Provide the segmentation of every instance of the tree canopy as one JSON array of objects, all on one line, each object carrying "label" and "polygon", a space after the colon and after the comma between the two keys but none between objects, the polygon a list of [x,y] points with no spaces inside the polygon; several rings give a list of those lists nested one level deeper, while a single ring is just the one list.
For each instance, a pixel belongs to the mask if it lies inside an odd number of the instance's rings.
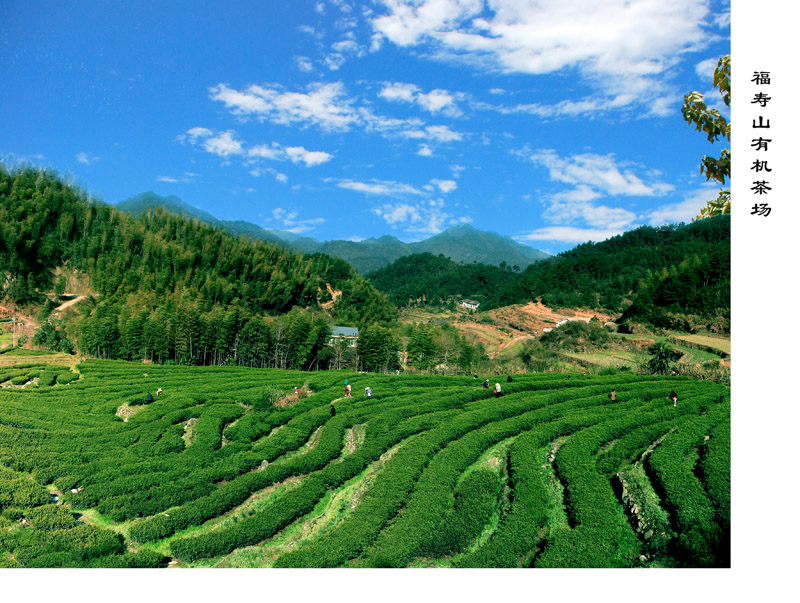
[{"label": "tree canopy", "polygon": [[[690,126],[694,125],[697,130],[705,133],[710,144],[722,139],[731,140],[731,125],[717,109],[709,108],[704,101],[704,95],[695,91],[685,95],[682,110],[683,118]],[[719,157],[703,156],[700,171],[706,175],[707,180],[714,180],[724,185],[731,174],[731,159],[730,148],[721,150]],[[719,59],[713,78],[713,88],[718,88],[725,106],[730,107],[731,97],[731,68],[730,55],[725,55]],[[729,214],[731,207],[730,190],[723,188],[716,199],[708,201],[706,207],[702,208],[698,218],[709,217],[721,214]]]}]

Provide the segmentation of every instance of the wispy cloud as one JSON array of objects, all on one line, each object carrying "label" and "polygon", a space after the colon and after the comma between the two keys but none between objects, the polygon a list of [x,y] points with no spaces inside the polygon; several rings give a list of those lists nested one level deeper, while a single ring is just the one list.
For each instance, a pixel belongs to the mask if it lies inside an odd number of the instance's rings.
[{"label": "wispy cloud", "polygon": [[176,137],[176,140],[196,146],[209,153],[225,158],[234,155],[240,155],[246,158],[245,164],[250,165],[259,160],[290,161],[295,164],[302,164],[308,167],[316,166],[333,159],[333,155],[323,151],[314,151],[308,150],[301,146],[284,146],[274,142],[270,144],[261,144],[249,147],[246,143],[236,138],[236,134],[232,131],[228,131],[216,133],[210,129],[199,127],[195,127]]},{"label": "wispy cloud", "polygon": [[[664,109],[657,101],[667,89],[657,85],[656,78],[675,64],[682,53],[704,47],[716,34],[707,24],[710,8],[708,1],[678,0],[668,3],[621,0],[540,0],[534,1],[506,0],[381,0],[383,8],[370,20],[374,32],[401,47],[415,47],[433,58],[464,62],[481,69],[494,69],[508,73],[549,74],[571,69],[603,96],[616,97],[616,102],[625,107],[625,100],[647,105],[654,114]],[[618,90],[626,90],[627,98],[619,97]],[[718,20],[717,27],[724,27],[726,22]]]},{"label": "wispy cloud", "polygon": [[272,210],[272,222],[266,218],[265,223],[272,226],[296,234],[300,234],[308,232],[321,225],[326,221],[322,217],[300,220],[298,218],[298,212],[289,210],[282,208],[276,208]]},{"label": "wispy cloud", "polygon": [[[644,197],[663,196],[674,189],[673,185],[659,180],[658,175],[632,163],[618,161],[614,155],[576,154],[563,158],[551,149],[532,150],[524,149],[515,153],[522,158],[547,169],[551,182],[569,185],[569,187],[540,197],[545,206],[542,217],[555,225],[577,228],[582,232],[588,226],[590,231],[607,232],[620,232],[632,226],[640,217],[629,208],[597,203],[600,199],[611,197]],[[635,170],[647,172],[647,181],[638,175]],[[547,228],[542,232],[550,232]]]},{"label": "wispy cloud", "polygon": [[256,177],[260,177],[264,175],[269,174],[273,176],[277,182],[285,183],[288,182],[288,176],[271,167],[266,167],[260,166],[258,167],[253,167],[249,172],[252,176]]},{"label": "wispy cloud", "polygon": [[403,102],[413,104],[432,114],[439,113],[453,117],[461,116],[462,112],[456,103],[457,99],[463,99],[465,95],[438,89],[433,90],[427,93],[422,92],[417,86],[413,84],[395,82],[393,83],[386,83],[379,93],[380,97],[392,102]]},{"label": "wispy cloud", "polygon": [[77,162],[87,166],[100,160],[100,157],[91,154],[87,152],[80,152],[76,154],[75,159]]},{"label": "wispy cloud", "polygon": [[368,195],[374,195],[392,197],[399,197],[411,195],[427,195],[426,192],[408,184],[391,181],[376,180],[362,181],[345,179],[336,181],[336,186],[348,190]]},{"label": "wispy cloud", "polygon": [[[317,82],[308,86],[305,92],[293,92],[274,84],[251,85],[241,90],[234,89],[225,84],[220,84],[210,89],[210,99],[223,103],[232,114],[242,118],[250,118],[290,126],[308,127],[315,126],[326,132],[347,132],[357,128],[389,138],[399,138],[418,139],[433,142],[444,143],[462,140],[464,135],[453,130],[449,126],[437,124],[430,125],[418,118],[402,119],[388,117],[374,113],[370,103],[349,95],[342,82],[324,83]],[[425,102],[429,108],[445,102],[443,98],[427,95]]]},{"label": "wispy cloud", "polygon": [[449,193],[457,189],[457,183],[453,180],[449,180],[431,179],[429,186],[438,188],[440,192],[445,193]]},{"label": "wispy cloud", "polygon": [[613,154],[604,155],[592,154],[577,154],[562,158],[552,149],[542,149],[534,151],[524,149],[515,153],[520,157],[548,169],[551,180],[576,186],[582,194],[587,194],[590,190],[609,195],[648,196],[662,195],[675,188],[670,184],[656,180],[646,184],[633,170],[634,165],[630,163],[618,162]]},{"label": "wispy cloud", "polygon": [[263,144],[252,147],[248,150],[248,157],[255,158],[280,161],[289,160],[296,164],[302,163],[307,167],[315,166],[329,161],[335,157],[331,154],[323,151],[310,151],[301,146],[293,147],[284,147],[275,142],[270,145]]},{"label": "wispy cloud", "polygon": [[334,156],[324,151],[311,151],[307,150],[303,147],[286,147],[285,151],[289,159],[295,164],[302,163],[308,167],[319,165],[330,161]]},{"label": "wispy cloud", "polygon": [[302,56],[296,56],[295,59],[295,64],[298,70],[304,73],[311,73],[314,69],[313,64],[309,58]]},{"label": "wispy cloud", "polygon": [[540,241],[550,241],[569,244],[578,244],[588,242],[599,242],[623,233],[623,229],[592,229],[564,226],[549,226],[551,227],[540,228],[526,234],[513,237],[516,240],[525,242]]},{"label": "wispy cloud", "polygon": [[353,101],[347,97],[345,89],[341,82],[323,84],[319,83],[311,85],[306,93],[285,91],[280,86],[252,85],[240,91],[231,88],[226,84],[220,84],[210,89],[210,99],[221,102],[235,115],[253,117],[281,124],[316,125],[327,131],[348,131],[353,124],[361,121],[362,117],[353,105]]},{"label": "wispy cloud", "polygon": [[198,179],[200,175],[196,173],[190,172],[184,172],[181,176],[159,176],[155,179],[160,182],[171,183],[185,183],[194,182]]},{"label": "wispy cloud", "polygon": [[223,157],[227,157],[231,155],[238,155],[242,154],[244,146],[242,142],[234,137],[236,135],[231,131],[226,131],[205,139],[202,144],[203,149],[210,153]]},{"label": "wispy cloud", "polygon": [[701,208],[705,207],[707,201],[714,199],[718,196],[719,188],[709,185],[687,195],[684,200],[664,205],[646,213],[644,217],[648,224],[655,226],[670,222],[675,223],[689,223],[699,215]]},{"label": "wispy cloud", "polygon": [[420,202],[411,202],[387,203],[371,209],[372,213],[381,218],[390,226],[395,229],[401,229],[409,233],[434,234],[440,232],[450,225],[471,222],[471,218],[464,216],[457,217],[445,210],[444,201],[439,199]]}]

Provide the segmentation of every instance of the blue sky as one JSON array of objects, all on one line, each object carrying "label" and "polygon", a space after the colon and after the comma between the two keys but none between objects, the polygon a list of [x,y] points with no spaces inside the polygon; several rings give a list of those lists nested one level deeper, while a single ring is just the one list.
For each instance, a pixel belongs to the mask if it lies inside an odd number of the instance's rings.
[{"label": "blue sky", "polygon": [[710,82],[717,57],[730,52],[730,3],[716,0],[600,0],[353,0],[242,2],[11,2],[0,3],[0,78],[7,83],[0,98],[0,158],[9,166],[21,161],[56,169],[99,198],[113,203],[147,190],[174,195],[223,219],[240,219],[321,239],[360,239],[389,233],[407,241],[424,239],[452,225],[468,223],[483,230],[493,230],[552,253],[640,226],[691,220],[716,191],[699,172],[699,157],[721,151],[681,120],[682,95],[691,90],[706,92],[708,102],[720,104]]}]

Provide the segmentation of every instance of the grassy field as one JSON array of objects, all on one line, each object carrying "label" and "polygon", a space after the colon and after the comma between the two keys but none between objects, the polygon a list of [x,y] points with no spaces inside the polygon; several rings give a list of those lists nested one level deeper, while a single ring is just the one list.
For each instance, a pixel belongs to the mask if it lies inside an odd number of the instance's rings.
[{"label": "grassy field", "polygon": [[693,334],[685,335],[681,334],[681,335],[676,334],[674,337],[679,340],[687,341],[688,342],[705,346],[724,352],[729,356],[731,353],[731,341],[729,337],[716,336],[710,335],[699,335]]},{"label": "grassy field", "polygon": [[[471,377],[391,376],[340,371],[309,373],[227,367],[171,367],[89,360],[77,366],[81,377],[71,383],[0,390],[0,566],[7,567],[407,567],[698,567],[726,565],[729,506],[729,458],[716,449],[724,444],[729,411],[728,389],[713,383],[678,377],[563,374],[515,375],[498,399]],[[629,509],[632,496],[653,520],[677,528],[656,548]],[[6,366],[18,380],[63,372],[63,365]],[[653,455],[653,470],[641,471],[642,455],[657,442],[680,451],[675,457]],[[373,397],[339,398],[345,377],[360,391],[369,384]],[[622,498],[613,483],[617,472],[629,477],[628,498]],[[682,533],[687,530],[704,545],[700,548],[685,545]],[[674,408],[666,398],[672,388],[680,393],[680,405]],[[299,397],[291,397],[296,382],[309,384]],[[148,404],[144,396],[160,387],[164,393]],[[116,414],[124,407],[136,410],[126,421]],[[601,354],[595,360],[615,363],[614,354]],[[690,501],[682,498],[686,487],[696,489]],[[607,394],[613,386],[619,395],[613,404]]]}]

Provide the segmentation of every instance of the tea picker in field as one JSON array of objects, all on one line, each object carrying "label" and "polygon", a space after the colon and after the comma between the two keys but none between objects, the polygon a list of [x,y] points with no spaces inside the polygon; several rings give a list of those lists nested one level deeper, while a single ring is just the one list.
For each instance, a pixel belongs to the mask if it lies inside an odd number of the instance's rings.
[{"label": "tea picker in field", "polygon": [[346,386],[345,393],[345,397],[351,397],[351,385],[348,383]]},{"label": "tea picker in field", "polygon": [[612,389],[609,395],[610,399],[612,402],[616,401],[616,390],[614,389]]},{"label": "tea picker in field", "polygon": [[500,397],[501,395],[501,386],[499,382],[498,381],[495,385],[494,392],[496,397]]},{"label": "tea picker in field", "polygon": [[151,393],[149,392],[148,391],[146,398],[146,399],[148,403],[153,402],[154,399]]},{"label": "tea picker in field", "polygon": [[677,403],[677,393],[673,390],[670,392],[669,399],[673,401],[673,406],[676,407]]},{"label": "tea picker in field", "polygon": [[158,388],[156,394],[158,396],[160,396],[162,392],[162,389],[160,388]]},{"label": "tea picker in field", "polygon": [[487,377],[483,383],[483,388],[488,389],[489,387],[489,380]]},{"label": "tea picker in field", "polygon": [[333,403],[331,403],[330,408],[330,416],[333,417],[335,416],[336,412]]},{"label": "tea picker in field", "polygon": [[372,391],[370,387],[366,387],[365,390],[365,394],[367,397],[371,397],[372,393]]}]

